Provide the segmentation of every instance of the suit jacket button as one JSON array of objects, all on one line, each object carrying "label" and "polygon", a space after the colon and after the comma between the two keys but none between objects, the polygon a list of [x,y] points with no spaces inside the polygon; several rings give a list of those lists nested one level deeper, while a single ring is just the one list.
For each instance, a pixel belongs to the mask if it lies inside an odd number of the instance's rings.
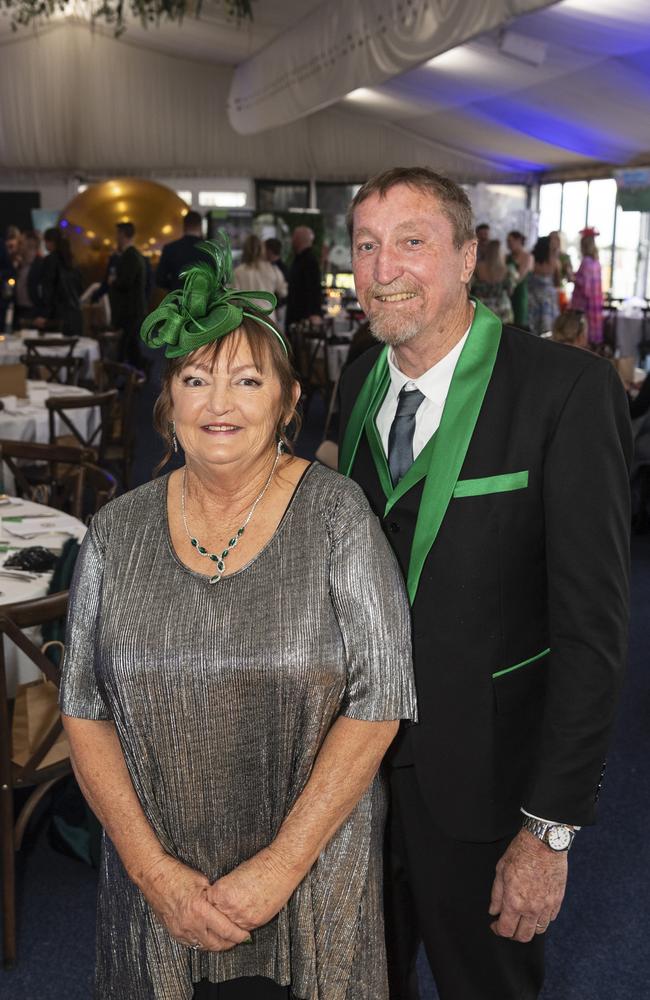
[{"label": "suit jacket button", "polygon": [[389,522],[388,527],[389,532],[393,533],[397,533],[400,531],[400,527],[398,523],[393,521]]}]

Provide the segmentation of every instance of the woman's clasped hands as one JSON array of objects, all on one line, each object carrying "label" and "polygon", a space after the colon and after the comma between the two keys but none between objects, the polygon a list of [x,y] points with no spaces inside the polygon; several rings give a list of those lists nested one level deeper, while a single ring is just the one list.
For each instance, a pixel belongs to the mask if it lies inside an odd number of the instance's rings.
[{"label": "woman's clasped hands", "polygon": [[208,879],[201,873],[167,856],[153,865],[144,881],[143,892],[151,908],[173,938],[185,946],[207,951],[225,951],[250,940],[249,930],[241,927],[221,910],[207,895],[212,888]]}]

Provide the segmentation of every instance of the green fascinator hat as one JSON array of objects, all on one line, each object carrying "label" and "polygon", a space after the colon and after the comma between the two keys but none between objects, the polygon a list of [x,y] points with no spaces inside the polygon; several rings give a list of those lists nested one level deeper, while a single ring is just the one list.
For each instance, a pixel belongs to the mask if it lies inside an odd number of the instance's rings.
[{"label": "green fascinator hat", "polygon": [[197,247],[211,260],[198,262],[180,274],[184,281],[183,288],[167,295],[156,310],[148,315],[141,327],[140,337],[151,348],[165,347],[166,358],[182,357],[220,339],[241,326],[243,318],[247,317],[268,327],[278,338],[287,353],[287,346],[281,334],[259,314],[269,316],[277,304],[276,295],[267,291],[242,291],[229,287],[232,277],[232,257],[229,239],[223,231],[219,231],[215,240],[198,243]]}]

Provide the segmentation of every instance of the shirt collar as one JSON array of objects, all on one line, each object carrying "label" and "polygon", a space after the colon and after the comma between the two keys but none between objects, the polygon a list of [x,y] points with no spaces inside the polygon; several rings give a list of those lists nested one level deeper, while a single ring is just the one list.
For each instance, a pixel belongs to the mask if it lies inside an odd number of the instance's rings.
[{"label": "shirt collar", "polygon": [[472,318],[469,326],[460,341],[438,362],[416,379],[411,379],[400,370],[395,360],[393,349],[389,350],[387,357],[390,377],[390,390],[396,399],[403,387],[408,383],[410,388],[415,387],[429,400],[439,406],[443,405],[447,396],[452,375],[468,336],[474,317],[475,309],[472,302]]}]

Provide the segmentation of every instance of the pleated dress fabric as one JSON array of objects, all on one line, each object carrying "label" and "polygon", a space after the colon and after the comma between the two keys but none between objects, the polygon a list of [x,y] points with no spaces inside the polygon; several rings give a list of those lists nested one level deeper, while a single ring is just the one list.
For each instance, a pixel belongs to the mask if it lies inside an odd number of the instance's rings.
[{"label": "pleated dress fabric", "polygon": [[[356,484],[317,464],[306,471],[274,536],[247,565],[214,584],[182,563],[172,547],[167,518],[167,476],[114,500],[95,516],[82,546],[72,587],[61,695],[62,711],[69,716],[114,722],[132,782],[149,822],[167,853],[215,881],[270,843],[307,782],[321,744],[338,715],[369,721],[416,718],[408,605],[399,569],[377,521]],[[128,877],[111,841],[105,837],[99,889],[96,997],[107,1000],[190,1000],[197,981],[221,982],[244,976],[267,976],[303,1000],[383,1000],[388,997],[382,908],[382,840],[386,805],[384,780],[379,774],[277,917],[252,933],[253,942],[222,953],[195,952],[172,939]]]}]

